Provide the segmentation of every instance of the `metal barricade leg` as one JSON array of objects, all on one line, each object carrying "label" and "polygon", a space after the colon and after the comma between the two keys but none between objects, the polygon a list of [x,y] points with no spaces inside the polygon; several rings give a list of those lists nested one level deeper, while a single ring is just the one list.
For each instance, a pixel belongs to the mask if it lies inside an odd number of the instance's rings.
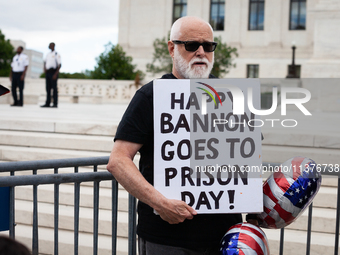
[{"label": "metal barricade leg", "polygon": [[129,222],[128,241],[129,245],[128,252],[129,255],[136,255],[136,198],[129,194]]},{"label": "metal barricade leg", "polygon": [[[38,189],[38,185],[33,185],[33,228],[32,239],[33,237],[32,244],[32,254],[34,255],[38,255],[39,249],[38,229]],[[33,170],[33,175],[35,175],[37,174],[37,170]]]}]

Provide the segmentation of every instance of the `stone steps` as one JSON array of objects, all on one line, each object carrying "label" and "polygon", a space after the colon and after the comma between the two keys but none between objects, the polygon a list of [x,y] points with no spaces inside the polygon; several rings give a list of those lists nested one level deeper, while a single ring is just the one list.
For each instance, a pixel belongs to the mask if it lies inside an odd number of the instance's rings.
[{"label": "stone steps", "polygon": [[[313,206],[312,217],[312,231],[315,232],[319,232],[326,233],[335,234],[336,218],[336,211],[332,209],[328,208],[321,208]],[[301,215],[300,215],[298,219],[286,228],[287,229],[302,230],[306,231],[307,230],[308,220],[308,209]]]},{"label": "stone steps", "polygon": [[[7,112],[0,123],[0,161],[17,161],[104,156],[109,156],[113,143],[113,139],[119,118],[115,121],[92,120],[82,121],[76,112],[70,113],[62,107],[57,109],[38,109],[39,113],[27,112],[25,117],[16,120]],[[303,156],[311,158],[318,164],[339,164],[340,149],[340,136],[331,131],[320,134],[305,131],[306,129],[296,131],[263,129],[264,138],[262,150],[262,157],[264,162],[283,162],[294,156]],[[323,184],[314,202],[312,229],[312,241],[311,254],[334,254],[334,242],[335,214],[337,191],[337,177],[323,178]],[[54,189],[53,185],[38,185],[39,213],[39,230],[40,252],[44,254],[53,254],[53,207]],[[73,254],[73,220],[74,184],[60,184],[59,229],[60,254]],[[92,254],[93,182],[81,183],[80,194],[80,240],[79,254]],[[32,199],[32,187],[16,187],[16,234],[17,238],[31,247]],[[100,185],[100,197],[99,206],[100,214],[99,229],[100,249],[99,254],[111,254],[111,181],[102,181]],[[304,254],[306,244],[307,210],[293,223],[286,229],[284,254]],[[127,254],[127,223],[128,193],[119,186],[118,217],[118,254]],[[278,254],[279,236],[280,230],[265,230],[270,243],[272,254]],[[51,111],[51,117],[42,118],[39,114]],[[52,169],[38,171],[38,174],[54,173]],[[72,168],[58,170],[60,173],[73,172]],[[79,168],[79,171],[93,171],[91,167]],[[17,175],[33,173],[31,171],[15,173]],[[91,112],[95,104],[85,110]],[[98,171],[105,170],[105,166],[100,166]],[[136,165],[140,157],[136,156],[135,161]],[[117,111],[111,114],[121,115]],[[103,111],[99,113],[104,115]]]},{"label": "stone steps", "polygon": [[[17,199],[15,204],[16,212],[16,224],[31,225],[33,224],[33,203],[30,201]],[[39,202],[38,207],[38,223],[39,227],[54,228],[54,204],[43,202]],[[63,230],[74,231],[74,206],[59,204],[59,230]],[[93,233],[93,209],[86,207],[79,207],[79,232],[86,233]],[[108,209],[99,209],[99,218],[100,218],[98,230],[99,235],[106,235],[110,236],[112,233],[112,210]],[[118,211],[117,234],[120,237],[128,238],[128,212],[124,211]]]},{"label": "stone steps", "polygon": [[90,151],[103,152],[110,152],[112,148],[113,144],[113,138],[109,136],[88,135],[51,133],[47,133],[23,131],[8,131],[0,130],[0,143],[4,145],[27,147],[49,148],[53,149],[74,150]]},{"label": "stone steps", "polygon": [[323,176],[322,182],[322,186],[329,187],[333,187],[337,188],[338,184],[338,178],[336,178],[333,176]]},{"label": "stone steps", "polygon": [[92,157],[109,156],[109,152],[82,151],[80,150],[71,150],[59,149],[27,147],[14,146],[0,145],[0,160],[5,161],[26,161],[37,160],[54,159],[86,157]]},{"label": "stone steps", "polygon": [[312,159],[318,164],[325,164],[329,165],[330,164],[340,164],[340,149],[332,149],[304,147],[286,146],[262,145],[262,158],[264,162],[284,162],[289,159],[293,157],[298,156],[307,157]]},{"label": "stone steps", "polygon": [[[38,209],[39,243],[39,254],[53,254],[54,244],[54,236],[53,232],[54,226],[54,185],[38,185]],[[58,228],[59,234],[59,254],[72,254],[74,249],[73,245],[74,235],[74,184],[59,184],[59,224]],[[79,254],[93,254],[93,183],[89,182],[85,182],[80,185],[79,216]],[[16,202],[15,206],[16,234],[16,238],[24,243],[30,248],[32,243],[33,203],[33,186],[18,186],[15,190],[15,194]],[[111,248],[112,216],[111,181],[100,181],[99,200],[99,210],[98,235],[99,249],[98,254],[112,254]],[[127,239],[128,235],[128,194],[119,184],[118,197],[117,242],[117,254],[126,255],[127,251],[128,243]],[[86,171],[87,169],[81,168],[80,171]]]},{"label": "stone steps", "polygon": [[82,122],[72,119],[67,121],[65,120],[41,119],[34,116],[33,117],[21,120],[13,119],[10,117],[4,117],[0,123],[0,129],[3,130],[29,131],[55,133],[82,134],[95,135],[105,135],[113,137],[116,131],[117,125],[112,124],[107,122],[95,123],[87,121],[82,121]]},{"label": "stone steps", "polygon": [[[284,255],[301,254],[306,254],[307,233],[304,231],[285,229],[284,240]],[[316,232],[312,232],[311,239],[310,255],[330,254],[334,254],[334,234],[322,233]],[[271,255],[279,255],[280,234],[280,230],[274,229],[263,229],[268,239]]]},{"label": "stone steps", "polygon": [[340,134],[334,131],[317,134],[314,132],[306,130],[289,130],[281,129],[280,132],[281,135],[279,135],[277,130],[274,131],[270,129],[263,129],[262,132],[264,136],[263,144],[268,145],[290,146],[307,147],[332,149],[340,149]]},{"label": "stone steps", "polygon": [[[54,230],[51,228],[39,227],[39,254],[46,254],[50,255],[54,254]],[[59,254],[74,254],[74,235],[73,231],[59,230]],[[92,233],[87,233],[79,232],[79,247],[78,252],[82,255],[93,255],[93,237]],[[18,224],[16,227],[16,239],[26,245],[30,248],[32,247],[32,228],[30,225]],[[103,255],[108,255],[112,254],[111,243],[111,235],[99,235],[98,240],[98,254]],[[117,240],[117,255],[128,255],[128,241],[126,238],[118,237]]]},{"label": "stone steps", "polygon": [[[74,186],[69,184],[61,184],[59,187],[59,202],[61,205],[74,206]],[[93,208],[93,187],[81,185],[80,190],[80,202],[79,200],[80,207],[89,208]],[[38,185],[38,201],[46,203],[53,203],[54,199],[54,185]],[[99,191],[100,200],[99,201],[99,209],[111,210],[111,188],[101,187]],[[15,190],[15,195],[16,199],[28,201],[33,201],[33,186],[18,186]],[[118,210],[126,212],[128,211],[128,193],[124,190],[119,190],[118,195]],[[104,183],[105,181],[101,182]]]},{"label": "stone steps", "polygon": [[326,208],[336,209],[337,193],[337,189],[333,187],[327,187],[321,186],[321,187],[318,193],[315,197],[313,201],[313,205],[317,207],[321,207]]}]

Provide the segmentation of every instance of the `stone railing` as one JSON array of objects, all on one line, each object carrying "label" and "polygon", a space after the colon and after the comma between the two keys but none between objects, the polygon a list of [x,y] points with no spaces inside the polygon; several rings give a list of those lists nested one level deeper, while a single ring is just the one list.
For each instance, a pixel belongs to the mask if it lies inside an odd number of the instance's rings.
[{"label": "stone railing", "polygon": [[[107,104],[114,103],[128,103],[135,92],[140,86],[136,86],[133,80],[100,80],[78,79],[58,79],[58,84],[59,102],[78,103],[95,103],[99,104],[103,103]],[[45,85],[45,79],[25,79],[24,98],[24,104],[37,104],[45,101],[46,96]],[[12,97],[10,93],[0,98],[0,103],[5,104],[12,104]],[[11,84],[8,78],[0,78],[0,84],[10,88]]]},{"label": "stone railing", "polygon": [[[95,103],[99,104],[128,103],[135,92],[140,86],[136,87],[133,80],[99,80],[77,79],[58,79],[59,99],[60,102],[77,103]],[[311,99],[304,105],[309,111],[315,111],[340,112],[340,79],[313,78],[295,79],[264,78],[260,79],[261,85],[262,98],[268,100],[269,108],[271,105],[271,92],[273,87],[278,87],[279,94],[281,87],[300,87],[309,90],[311,94]],[[31,104],[44,103],[46,97],[45,84],[45,79],[25,79],[24,104]],[[0,104],[12,104],[12,98],[11,93],[0,97]],[[0,84],[9,88],[11,87],[9,78],[0,77]],[[297,110],[295,105],[287,107]],[[302,95],[288,95],[291,97],[297,97]],[[278,101],[280,105],[280,95]]]},{"label": "stone railing", "polygon": [[129,102],[131,98],[134,94],[136,90],[140,86],[135,86],[134,81],[100,80],[87,80],[65,79],[60,79],[59,84],[58,82],[59,96],[60,100],[65,102],[80,103],[125,103]]}]

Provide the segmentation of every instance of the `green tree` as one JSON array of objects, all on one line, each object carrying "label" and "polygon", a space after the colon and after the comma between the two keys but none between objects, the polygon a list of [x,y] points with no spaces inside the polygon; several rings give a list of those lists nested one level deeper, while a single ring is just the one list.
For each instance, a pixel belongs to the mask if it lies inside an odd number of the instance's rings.
[{"label": "green tree", "polygon": [[130,80],[135,79],[137,73],[139,74],[139,78],[142,79],[144,74],[139,70],[135,71],[136,65],[132,65],[132,57],[126,55],[122,47],[118,43],[116,46],[109,42],[105,47],[105,52],[101,53],[99,57],[96,58],[97,64],[96,68],[91,73],[92,79],[111,79],[113,78],[117,80]]},{"label": "green tree", "polygon": [[11,62],[14,55],[14,49],[12,45],[10,43],[8,39],[6,41],[4,33],[3,35],[0,29],[0,76],[4,77],[3,76],[8,77],[10,73],[11,67]]},{"label": "green tree", "polygon": [[234,60],[234,57],[238,57],[237,49],[233,47],[227,46],[227,44],[222,42],[221,36],[218,37],[214,37],[214,41],[218,43],[218,44],[215,51],[214,60],[214,65],[212,70],[211,73],[212,74],[217,77],[222,77],[229,72],[230,68],[235,67],[237,66],[231,62]]},{"label": "green tree", "polygon": [[[59,72],[59,78],[63,78],[76,79],[91,79],[91,71],[87,70],[86,71],[79,73],[78,72],[74,73],[67,73]],[[40,78],[46,78],[45,73],[44,73],[40,75]]]},{"label": "green tree", "polygon": [[[215,60],[213,68],[211,73],[217,77],[223,76],[229,72],[230,68],[237,66],[231,62],[238,56],[237,49],[229,46],[225,43],[223,43],[221,37],[214,37],[214,41],[218,43],[217,47],[215,51],[215,57],[214,55]],[[169,39],[169,34],[167,41],[165,36],[161,39],[156,39],[153,44],[154,48],[153,58],[152,63],[147,64],[147,71],[153,74],[162,73],[168,73],[172,71],[172,60],[169,54],[168,49],[167,42]]]},{"label": "green tree", "polygon": [[155,39],[155,40],[153,44],[154,50],[152,63],[147,64],[147,72],[149,72],[153,74],[154,75],[158,73],[171,73],[172,69],[172,59],[168,51],[168,47],[167,42],[169,41],[170,35],[169,33],[167,37],[168,38],[164,37],[161,39]]}]

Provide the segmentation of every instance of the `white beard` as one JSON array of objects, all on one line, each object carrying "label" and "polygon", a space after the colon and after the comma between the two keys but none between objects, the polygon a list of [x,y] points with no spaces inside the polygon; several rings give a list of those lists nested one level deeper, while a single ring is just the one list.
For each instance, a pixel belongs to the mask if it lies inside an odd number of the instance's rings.
[{"label": "white beard", "polygon": [[[177,47],[175,47],[174,52],[174,59],[173,63],[177,72],[184,78],[187,79],[196,79],[209,78],[209,75],[213,67],[214,59],[214,54],[212,60],[210,63],[206,58],[201,58],[197,57],[193,58],[189,63],[183,58],[179,52]],[[206,65],[198,66],[193,66],[194,61],[195,62],[201,62],[206,63]]]}]

